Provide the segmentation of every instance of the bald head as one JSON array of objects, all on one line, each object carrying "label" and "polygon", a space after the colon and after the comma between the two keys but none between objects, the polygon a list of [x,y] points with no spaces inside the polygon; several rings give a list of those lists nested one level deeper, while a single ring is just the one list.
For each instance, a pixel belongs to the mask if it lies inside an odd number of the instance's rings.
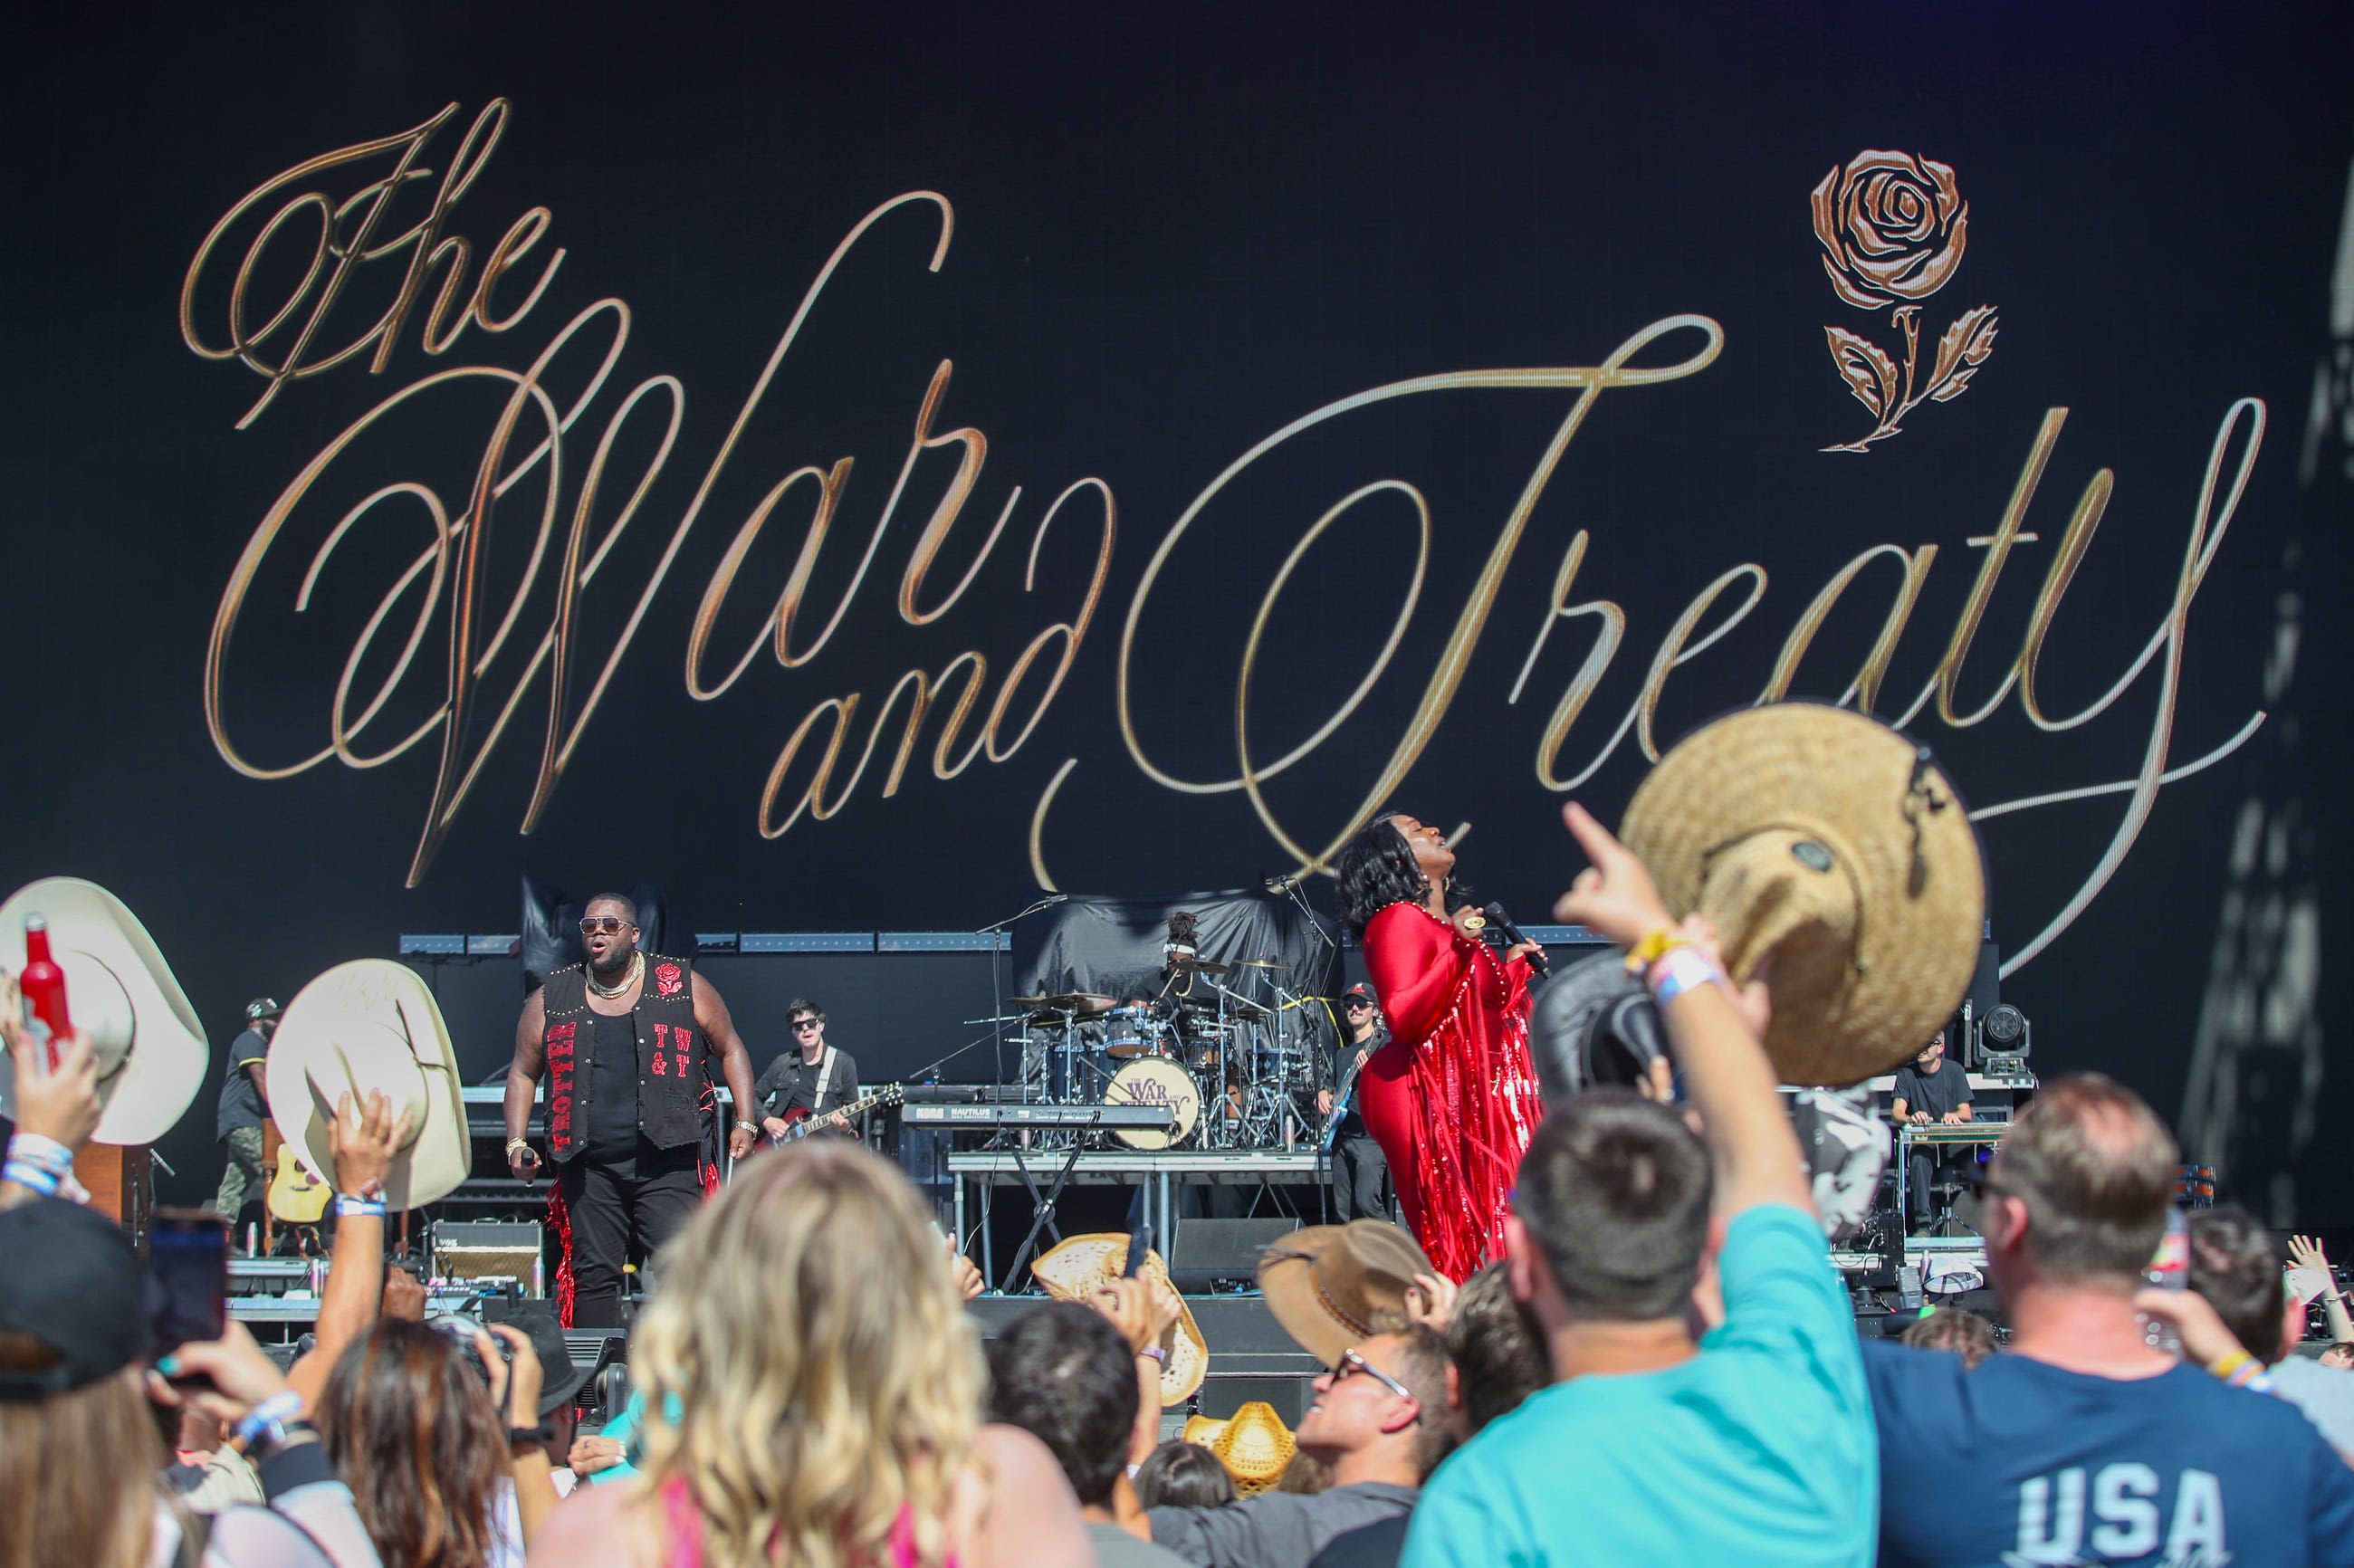
[{"label": "bald head", "polygon": [[2147,1266],[2162,1236],[2176,1180],[2179,1151],[2165,1126],[2136,1093],[2103,1075],[2072,1074],[2042,1086],[2032,1103],[2016,1118],[1988,1172],[1993,1186],[2022,1202],[2028,1212],[2027,1248],[2039,1270],[2058,1278],[2132,1280]]}]

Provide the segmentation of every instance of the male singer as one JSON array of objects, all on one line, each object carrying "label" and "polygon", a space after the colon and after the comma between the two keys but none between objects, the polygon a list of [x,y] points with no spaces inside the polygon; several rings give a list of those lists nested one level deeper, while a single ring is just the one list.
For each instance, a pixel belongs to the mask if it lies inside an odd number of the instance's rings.
[{"label": "male singer", "polygon": [[523,1009],[504,1099],[507,1157],[515,1177],[529,1181],[541,1163],[525,1134],[541,1073],[549,1075],[547,1135],[561,1200],[572,1288],[571,1327],[620,1327],[623,1270],[632,1249],[649,1258],[691,1215],[706,1190],[701,1160],[708,1051],[716,1046],[737,1118],[726,1144],[730,1159],[743,1159],[758,1139],[748,1054],[716,988],[683,959],[640,952],[636,907],[621,895],[601,895],[588,902],[580,925],[588,961],[557,969]]}]

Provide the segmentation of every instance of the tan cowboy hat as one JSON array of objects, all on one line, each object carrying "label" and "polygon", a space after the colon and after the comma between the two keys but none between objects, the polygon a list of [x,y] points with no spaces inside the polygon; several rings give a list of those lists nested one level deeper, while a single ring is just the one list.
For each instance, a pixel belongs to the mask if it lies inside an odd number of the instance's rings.
[{"label": "tan cowboy hat", "polygon": [[1960,1005],[1978,960],[1987,899],[1980,850],[1960,796],[1925,747],[1873,718],[1826,704],[1784,703],[1736,713],[1708,724],[1676,746],[1636,790],[1619,835],[1649,868],[1671,915],[1702,914],[1715,925],[1733,979],[1752,979],[1769,958],[1773,1015],[1765,1044],[1783,1081],[1843,1086],[1888,1070],[1914,1053]]},{"label": "tan cowboy hat", "polygon": [[314,1176],[332,1184],[334,1172],[328,1122],[345,1091],[359,1099],[374,1090],[389,1097],[396,1119],[404,1108],[413,1113],[413,1136],[394,1160],[385,1181],[387,1208],[396,1213],[432,1203],[461,1186],[470,1173],[471,1143],[454,1051],[443,1016],[421,977],[404,965],[384,959],[357,959],[334,966],[304,987],[288,1005],[271,1042],[266,1066],[270,1107],[283,1138]]},{"label": "tan cowboy hat", "polygon": [[[1034,1260],[1032,1272],[1049,1295],[1060,1299],[1087,1303],[1106,1285],[1121,1276],[1130,1239],[1127,1234],[1075,1234]],[[1198,1324],[1180,1297],[1180,1315],[1162,1348],[1168,1352],[1160,1371],[1163,1407],[1179,1404],[1198,1390],[1205,1378],[1210,1350]],[[1157,1251],[1149,1250],[1139,1275],[1172,1289],[1165,1265]]]},{"label": "tan cowboy hat", "polygon": [[[24,917],[37,914],[47,920],[53,957],[65,975],[69,1010],[75,1032],[94,1047],[102,1113],[92,1140],[109,1145],[153,1144],[178,1121],[207,1079],[210,1052],[194,1009],[142,923],[115,895],[90,882],[57,876],[29,884],[0,906],[0,964],[15,973],[26,965]],[[0,1055],[0,1117],[16,1118],[12,1061]]]},{"label": "tan cowboy hat", "polygon": [[1256,1274],[1268,1308],[1288,1334],[1327,1367],[1337,1366],[1345,1351],[1372,1336],[1402,1326],[1405,1317],[1405,1294],[1417,1273],[1436,1276],[1437,1270],[1408,1233],[1398,1225],[1377,1220],[1356,1220],[1342,1225],[1303,1227],[1263,1249]]},{"label": "tan cowboy hat", "polygon": [[1226,1468],[1241,1496],[1255,1496],[1276,1489],[1297,1452],[1296,1437],[1272,1406],[1264,1401],[1250,1401],[1239,1406],[1233,1416],[1224,1421],[1196,1415],[1188,1418],[1182,1431],[1182,1441],[1210,1449]]}]

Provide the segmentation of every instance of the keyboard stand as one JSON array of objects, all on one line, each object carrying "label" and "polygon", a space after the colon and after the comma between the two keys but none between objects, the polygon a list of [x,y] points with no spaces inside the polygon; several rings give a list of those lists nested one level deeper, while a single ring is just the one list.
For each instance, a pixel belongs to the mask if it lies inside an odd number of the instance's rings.
[{"label": "keyboard stand", "polygon": [[1018,1140],[1010,1147],[1015,1167],[1034,1204],[1034,1221],[1002,1278],[995,1287],[1001,1294],[1012,1293],[1040,1239],[1041,1230],[1048,1232],[1058,1245],[1064,1238],[1055,1221],[1055,1205],[1076,1166],[1085,1140],[1076,1138],[1070,1143],[1050,1188],[1043,1193],[1023,1158]]}]

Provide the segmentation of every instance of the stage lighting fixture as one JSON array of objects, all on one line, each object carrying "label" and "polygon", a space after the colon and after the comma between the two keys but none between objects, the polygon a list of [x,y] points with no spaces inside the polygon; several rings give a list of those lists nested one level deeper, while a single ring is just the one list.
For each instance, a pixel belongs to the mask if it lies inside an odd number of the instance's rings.
[{"label": "stage lighting fixture", "polygon": [[2027,1063],[2031,1052],[2031,1028],[2026,1016],[2010,1003],[1999,1003],[1986,1013],[1978,1024],[1981,1071],[1989,1077],[2024,1078],[2029,1075]]}]

